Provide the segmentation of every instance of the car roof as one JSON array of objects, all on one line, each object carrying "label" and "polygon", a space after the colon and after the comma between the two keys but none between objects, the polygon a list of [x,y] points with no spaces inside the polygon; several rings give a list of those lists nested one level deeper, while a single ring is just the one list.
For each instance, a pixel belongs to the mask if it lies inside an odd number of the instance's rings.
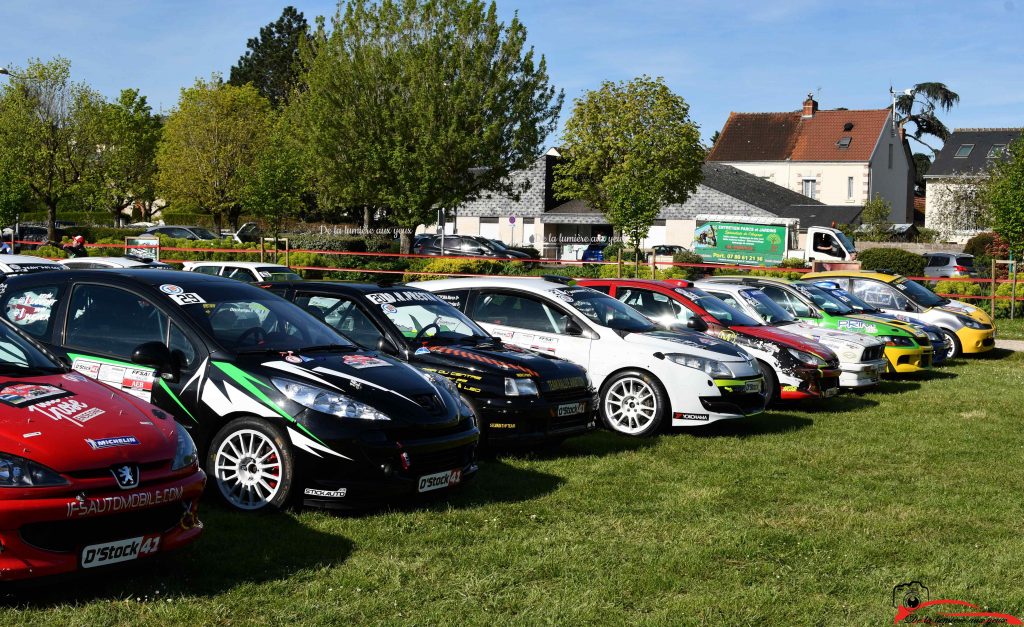
[{"label": "car roof", "polygon": [[837,270],[833,271],[812,272],[804,275],[804,278],[848,277],[851,278],[866,278],[878,280],[884,282],[892,282],[903,277],[900,275],[896,275],[870,271],[859,271]]},{"label": "car roof", "polygon": [[210,228],[197,225],[186,225],[168,224],[163,225],[159,225],[151,227],[146,230],[153,230],[163,228],[173,228],[194,229],[199,228],[207,230],[212,231]]},{"label": "car roof", "polygon": [[120,267],[128,268],[133,267],[149,267],[155,264],[161,264],[164,262],[153,262],[149,263],[124,257],[113,256],[97,257],[82,257],[63,259],[58,263],[65,264],[70,263],[73,265],[80,263],[103,262],[107,262],[116,264]]},{"label": "car roof", "polygon": [[731,275],[727,276],[717,276],[707,280],[708,283],[725,284],[739,284],[737,285],[760,283],[769,283],[781,285],[789,285],[792,281],[779,277],[757,276]]},{"label": "car roof", "polygon": [[269,288],[290,286],[302,289],[321,290],[334,292],[363,294],[370,293],[407,291],[413,290],[425,292],[422,288],[402,283],[387,283],[383,284],[346,282],[342,281],[304,281],[283,281],[261,282],[260,286]]},{"label": "car roof", "polygon": [[568,287],[564,284],[537,277],[520,278],[500,277],[471,277],[467,278],[454,278],[415,282],[409,283],[409,286],[432,290],[447,290],[491,287],[522,290],[537,293],[545,293],[552,289]]},{"label": "car roof", "polygon": [[6,254],[0,256],[0,272],[7,274],[26,274],[28,273],[11,266],[38,266],[43,265],[57,269],[63,269],[66,267],[58,262],[41,257],[28,255]]},{"label": "car roof", "polygon": [[188,267],[211,266],[227,266],[252,269],[259,268],[280,268],[292,271],[289,267],[281,264],[257,262],[245,261],[199,261],[195,262],[187,262],[184,264]]},{"label": "car roof", "polygon": [[[214,282],[221,284],[240,285],[249,285],[233,279],[197,273],[182,272],[177,270],[169,269],[135,268],[108,268],[106,269],[67,269],[62,272],[62,280],[68,278],[72,279],[87,277],[91,279],[108,280],[112,278],[125,279],[131,282],[153,287],[168,284],[183,286]],[[45,281],[46,272],[39,272],[26,275],[18,275],[32,281]]]},{"label": "car roof", "polygon": [[737,293],[742,290],[758,289],[755,286],[737,282],[716,282],[704,280],[694,281],[694,286],[698,288],[711,290],[720,289],[733,293]]}]

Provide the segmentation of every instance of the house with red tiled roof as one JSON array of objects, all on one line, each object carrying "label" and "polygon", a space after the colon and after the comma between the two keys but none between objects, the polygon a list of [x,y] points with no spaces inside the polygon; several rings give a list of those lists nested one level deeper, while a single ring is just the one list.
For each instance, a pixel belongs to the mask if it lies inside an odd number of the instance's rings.
[{"label": "house with red tiled roof", "polygon": [[828,205],[839,206],[860,206],[877,194],[892,204],[891,223],[908,223],[913,221],[913,198],[914,166],[909,146],[894,128],[891,109],[851,110],[844,109],[822,110],[809,94],[800,111],[767,113],[731,113],[708,157],[707,161],[726,164],[754,175]]}]

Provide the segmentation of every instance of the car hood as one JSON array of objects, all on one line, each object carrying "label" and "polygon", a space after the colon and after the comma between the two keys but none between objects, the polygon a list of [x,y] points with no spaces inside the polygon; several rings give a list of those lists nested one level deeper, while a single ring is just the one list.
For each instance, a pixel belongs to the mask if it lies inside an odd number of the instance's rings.
[{"label": "car hood", "polygon": [[838,317],[837,329],[856,331],[862,328],[865,332],[875,335],[908,335],[923,341],[927,341],[927,335],[908,324],[898,320],[893,320],[866,314],[857,314]]},{"label": "car hood", "polygon": [[994,323],[990,315],[983,310],[975,306],[960,301],[950,300],[949,303],[936,308],[940,310],[956,314],[965,315],[970,317],[979,322],[990,325]]},{"label": "car hood", "polygon": [[[447,424],[458,419],[458,403],[441,384],[435,386],[429,379],[434,377],[392,357],[369,351],[348,352],[313,352],[308,354],[262,355],[239,355],[236,363],[242,374],[229,367],[221,368],[230,378],[243,379],[247,373],[269,379],[276,378],[294,381],[345,395],[386,414],[391,418],[391,424]],[[274,387],[270,387],[274,396],[284,396]],[[239,384],[246,388],[245,381],[238,380]]]},{"label": "car hood", "polygon": [[125,462],[146,463],[173,460],[177,444],[176,428],[171,416],[151,406],[130,402],[122,395],[75,372],[41,377],[4,378],[0,386],[0,403],[4,404],[0,416],[0,450],[32,460],[59,472],[101,469]]},{"label": "car hood", "polygon": [[469,344],[448,344],[423,346],[414,350],[411,355],[414,365],[425,365],[465,369],[481,374],[505,377],[513,377],[525,374],[543,381],[571,376],[582,376],[586,373],[582,367],[562,359],[542,355],[532,351],[507,344],[495,344],[476,346]]},{"label": "car hood", "polygon": [[777,344],[785,347],[811,353],[828,361],[837,358],[834,352],[826,346],[816,341],[810,340],[803,336],[797,335],[778,328],[767,326],[740,326],[734,325],[727,329],[738,334]]},{"label": "car hood", "polygon": [[651,331],[642,333],[628,333],[624,338],[628,343],[647,347],[657,351],[666,351],[673,352],[677,350],[690,355],[722,361],[747,361],[750,357],[740,348],[724,340],[709,336],[702,333],[677,331]]},{"label": "car hood", "polygon": [[870,335],[830,329],[801,322],[783,325],[778,329],[812,339],[827,346],[837,353],[852,350],[860,351],[867,347],[885,345],[882,341]]}]

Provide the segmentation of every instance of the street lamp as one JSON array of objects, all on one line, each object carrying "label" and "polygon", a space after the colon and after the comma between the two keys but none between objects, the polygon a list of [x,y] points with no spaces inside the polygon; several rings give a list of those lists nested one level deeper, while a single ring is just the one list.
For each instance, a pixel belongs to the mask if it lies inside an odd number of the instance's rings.
[{"label": "street lamp", "polygon": [[891,134],[895,137],[898,128],[896,116],[897,116],[896,104],[898,95],[909,96],[913,96],[915,92],[914,89],[906,89],[899,92],[895,91],[890,84],[890,91],[892,106],[892,129]]}]

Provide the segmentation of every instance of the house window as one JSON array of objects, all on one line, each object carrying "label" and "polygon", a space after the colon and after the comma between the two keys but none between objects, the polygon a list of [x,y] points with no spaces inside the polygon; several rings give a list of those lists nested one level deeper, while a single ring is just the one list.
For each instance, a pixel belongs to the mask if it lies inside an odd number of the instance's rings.
[{"label": "house window", "polygon": [[888,169],[892,169],[893,167],[893,144],[889,144],[888,147]]},{"label": "house window", "polygon": [[956,158],[965,158],[969,156],[974,148],[974,144],[962,144],[958,149],[954,156]]},{"label": "house window", "polygon": [[803,194],[808,197],[812,199],[816,199],[816,191],[817,183],[816,179],[804,179],[802,183],[803,183]]},{"label": "house window", "polygon": [[1006,144],[994,144],[987,154],[987,158],[993,159],[1002,157],[1005,153],[1006,149]]},{"label": "house window", "polygon": [[854,177],[850,176],[852,177],[848,177],[847,186],[847,196],[848,200],[852,200],[854,196]]}]

